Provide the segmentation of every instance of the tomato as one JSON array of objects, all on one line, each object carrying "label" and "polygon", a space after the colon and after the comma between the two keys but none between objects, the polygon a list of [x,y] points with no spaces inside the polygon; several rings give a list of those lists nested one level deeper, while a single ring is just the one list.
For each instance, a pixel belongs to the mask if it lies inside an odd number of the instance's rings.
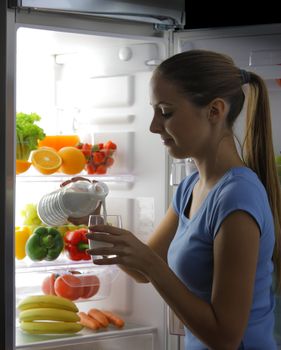
[{"label": "tomato", "polygon": [[72,300],[75,300],[79,298],[82,293],[83,289],[81,285],[80,279],[72,274],[66,274],[59,277],[55,280],[54,288],[56,295]]},{"label": "tomato", "polygon": [[53,273],[49,276],[45,277],[42,283],[41,288],[43,293],[49,295],[56,295],[54,288],[54,285],[57,275]]},{"label": "tomato", "polygon": [[81,297],[86,299],[87,298],[93,297],[98,291],[100,287],[100,282],[98,277],[94,275],[88,276],[84,275],[86,276],[81,275],[83,276],[79,276],[79,278],[83,287],[82,294],[81,292]]}]

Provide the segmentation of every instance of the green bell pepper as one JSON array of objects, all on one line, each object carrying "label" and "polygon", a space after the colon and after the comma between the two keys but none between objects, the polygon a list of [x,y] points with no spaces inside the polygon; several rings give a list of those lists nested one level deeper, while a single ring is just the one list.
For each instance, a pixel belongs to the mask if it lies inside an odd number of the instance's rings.
[{"label": "green bell pepper", "polygon": [[59,256],[63,249],[64,245],[63,239],[59,231],[51,227],[38,227],[29,238],[26,243],[26,253],[29,258],[34,261],[40,261],[45,260],[50,261],[55,260]]}]

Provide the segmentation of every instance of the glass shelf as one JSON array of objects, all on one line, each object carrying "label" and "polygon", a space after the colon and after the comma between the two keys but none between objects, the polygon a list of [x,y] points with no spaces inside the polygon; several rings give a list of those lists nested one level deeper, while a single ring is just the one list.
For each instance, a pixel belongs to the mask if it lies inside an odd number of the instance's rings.
[{"label": "glass shelf", "polygon": [[72,175],[58,174],[48,175],[46,176],[38,174],[34,175],[23,174],[19,175],[16,176],[16,180],[19,182],[63,182],[70,179],[70,178],[77,177],[82,177],[86,178],[90,180],[95,180],[105,182],[109,182],[116,183],[121,182],[130,183],[134,183],[135,179],[135,176],[130,174],[122,174],[100,175],[91,175],[85,174],[81,173],[83,174]]},{"label": "glass shelf", "polygon": [[127,324],[121,329],[117,329],[110,325],[108,329],[93,331],[86,328],[76,334],[52,335],[34,335],[23,333],[18,326],[16,329],[16,349],[26,349],[30,350],[51,348],[54,349],[60,349],[61,346],[65,349],[73,350],[78,348],[83,349],[89,349],[87,344],[91,343],[91,348],[96,345],[100,348],[101,341],[105,345],[107,349],[115,347],[114,344],[121,348],[131,348],[144,350],[153,349],[154,339],[157,329],[154,327],[131,324]]}]

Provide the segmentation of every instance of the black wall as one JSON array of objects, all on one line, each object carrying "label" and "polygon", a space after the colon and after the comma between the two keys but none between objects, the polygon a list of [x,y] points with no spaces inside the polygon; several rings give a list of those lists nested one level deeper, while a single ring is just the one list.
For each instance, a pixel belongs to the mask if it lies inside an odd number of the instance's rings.
[{"label": "black wall", "polygon": [[250,25],[276,23],[281,23],[281,10],[278,9],[277,1],[270,0],[263,1],[239,0],[226,1],[206,0],[202,1],[190,0],[186,0],[186,29],[216,27]]}]

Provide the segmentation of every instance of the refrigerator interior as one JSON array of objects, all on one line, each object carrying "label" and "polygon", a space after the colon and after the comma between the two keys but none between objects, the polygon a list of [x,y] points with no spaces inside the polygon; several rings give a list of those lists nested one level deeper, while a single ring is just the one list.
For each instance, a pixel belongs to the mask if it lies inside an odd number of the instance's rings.
[{"label": "refrigerator interior", "polygon": [[[16,111],[26,113],[34,112],[41,116],[40,126],[47,135],[70,134],[77,134],[82,142],[97,143],[111,140],[117,144],[117,149],[114,164],[105,175],[89,175],[84,171],[79,175],[106,182],[110,191],[106,201],[108,214],[118,214],[122,216],[123,227],[134,232],[141,240],[146,241],[149,235],[164,214],[166,206],[167,160],[165,150],[159,139],[148,131],[153,111],[149,103],[149,81],[153,67],[167,55],[167,49],[162,38],[145,38],[131,39],[109,35],[84,34],[25,27],[20,27],[17,32],[16,101]],[[17,321],[16,340],[16,349],[76,349],[78,345],[81,350],[96,349],[164,349],[166,324],[165,303],[149,284],[138,284],[117,268],[106,272],[109,277],[106,297],[77,303],[79,310],[86,311],[92,307],[109,309],[116,312],[125,319],[126,324],[123,330],[110,329],[96,332],[85,329],[73,336],[49,336],[25,334],[19,330]],[[32,167],[26,172],[16,177],[15,226],[23,225],[22,211],[28,203],[36,204],[44,194],[59,188],[60,183],[71,177],[59,173],[44,176]],[[16,302],[29,295],[42,293],[41,288],[42,277],[55,269],[80,269],[81,265],[61,259],[50,263],[44,262],[35,263],[26,258],[16,262]],[[94,266],[90,263],[86,267],[94,270]]]},{"label": "refrigerator interior", "polygon": [[[227,28],[203,30],[196,30],[176,33],[174,51],[176,53],[194,49],[202,49],[220,52],[231,56],[237,66],[247,70],[255,72],[265,79],[269,94],[272,120],[272,126],[274,149],[276,155],[280,154],[281,148],[281,121],[280,116],[281,86],[280,82],[281,74],[281,25],[268,25],[264,26],[233,28]],[[170,329],[172,329],[173,333],[179,335],[178,339],[171,337],[174,348],[183,349],[183,339],[179,336],[183,334],[182,325],[174,314],[169,310]],[[174,190],[179,182],[179,177],[183,178],[190,169],[187,159],[185,163],[172,161],[174,172],[170,183],[174,183]],[[275,332],[279,347],[281,350],[281,298],[277,296],[275,309],[276,317],[276,323]],[[238,118],[234,130],[237,140],[238,151],[243,137],[245,111],[243,110]],[[184,167],[186,171],[182,171]]]}]

